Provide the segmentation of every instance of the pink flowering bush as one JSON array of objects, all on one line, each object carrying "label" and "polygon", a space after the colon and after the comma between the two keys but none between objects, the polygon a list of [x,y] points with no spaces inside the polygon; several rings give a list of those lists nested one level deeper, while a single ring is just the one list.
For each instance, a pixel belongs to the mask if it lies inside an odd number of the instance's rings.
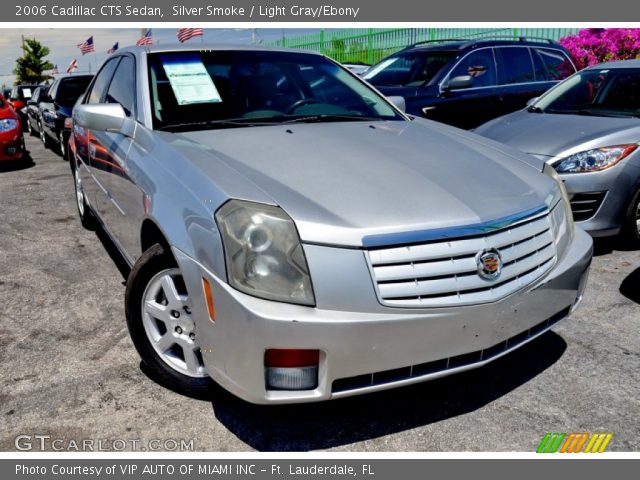
[{"label": "pink flowering bush", "polygon": [[561,38],[560,42],[576,59],[580,64],[580,68],[608,61],[622,60],[640,58],[640,29],[622,28],[598,29],[593,28],[580,30],[577,34]]}]

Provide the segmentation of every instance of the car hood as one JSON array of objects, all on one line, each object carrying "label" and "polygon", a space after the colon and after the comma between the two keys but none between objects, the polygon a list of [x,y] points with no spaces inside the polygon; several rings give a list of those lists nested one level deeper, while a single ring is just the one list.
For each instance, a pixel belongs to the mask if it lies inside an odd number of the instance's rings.
[{"label": "car hood", "polygon": [[540,173],[542,162],[524,154],[508,152],[506,147],[457,129],[422,120],[410,122],[352,122],[253,127],[163,135],[206,175],[215,182],[220,160],[255,185],[255,199],[270,198],[293,218],[303,241],[348,246],[364,246],[363,238],[374,235],[384,244],[384,235],[401,232],[416,232],[451,226],[474,225],[540,207],[555,186],[554,182]]},{"label": "car hood", "polygon": [[636,118],[621,118],[594,116],[555,114],[543,114],[531,113],[524,110],[507,115],[491,121],[477,128],[474,132],[523,151],[538,156],[552,157],[569,154],[586,149],[608,146],[630,142],[637,142],[640,138],[640,120]]}]

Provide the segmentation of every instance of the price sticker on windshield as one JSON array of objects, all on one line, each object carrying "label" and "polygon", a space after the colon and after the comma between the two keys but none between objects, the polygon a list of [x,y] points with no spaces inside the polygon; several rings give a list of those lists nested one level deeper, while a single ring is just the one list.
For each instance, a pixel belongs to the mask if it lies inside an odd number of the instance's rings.
[{"label": "price sticker on windshield", "polygon": [[177,101],[178,105],[186,105],[204,103],[221,103],[222,99],[214,83],[201,60],[198,56],[181,56],[179,57],[161,57],[162,64]]}]

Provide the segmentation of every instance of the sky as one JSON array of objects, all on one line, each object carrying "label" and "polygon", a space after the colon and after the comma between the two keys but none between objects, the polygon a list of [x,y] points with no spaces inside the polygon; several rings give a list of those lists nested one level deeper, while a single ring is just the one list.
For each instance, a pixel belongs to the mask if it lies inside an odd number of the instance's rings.
[{"label": "sky", "polygon": [[[108,56],[106,52],[117,41],[121,48],[135,43],[141,36],[141,28],[94,28],[90,29],[66,28],[25,28],[23,29],[2,29],[0,37],[0,85],[11,86],[14,81],[13,71],[16,59],[22,56],[21,45],[21,38],[35,38],[52,51],[47,58],[52,63],[58,66],[59,71],[64,72],[73,59],[78,59],[78,72],[95,72],[97,68]],[[252,29],[210,28],[204,30],[204,43],[212,43],[251,44],[253,34]],[[287,38],[319,31],[318,29],[289,29],[255,29],[256,39],[264,41],[280,40],[284,34]],[[178,43],[175,28],[167,29],[151,29],[154,41],[164,44]],[[77,46],[93,35],[96,53],[87,54],[83,56]],[[202,43],[198,37],[187,41],[194,44]]]}]

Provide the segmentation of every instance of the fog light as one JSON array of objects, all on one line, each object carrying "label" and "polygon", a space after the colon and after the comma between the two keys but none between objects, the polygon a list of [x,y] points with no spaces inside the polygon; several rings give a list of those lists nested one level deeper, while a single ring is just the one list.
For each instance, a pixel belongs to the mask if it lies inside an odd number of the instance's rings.
[{"label": "fog light", "polygon": [[318,381],[319,350],[279,349],[271,349],[266,351],[264,360],[265,368],[266,386],[268,390],[311,390],[317,388]]}]

